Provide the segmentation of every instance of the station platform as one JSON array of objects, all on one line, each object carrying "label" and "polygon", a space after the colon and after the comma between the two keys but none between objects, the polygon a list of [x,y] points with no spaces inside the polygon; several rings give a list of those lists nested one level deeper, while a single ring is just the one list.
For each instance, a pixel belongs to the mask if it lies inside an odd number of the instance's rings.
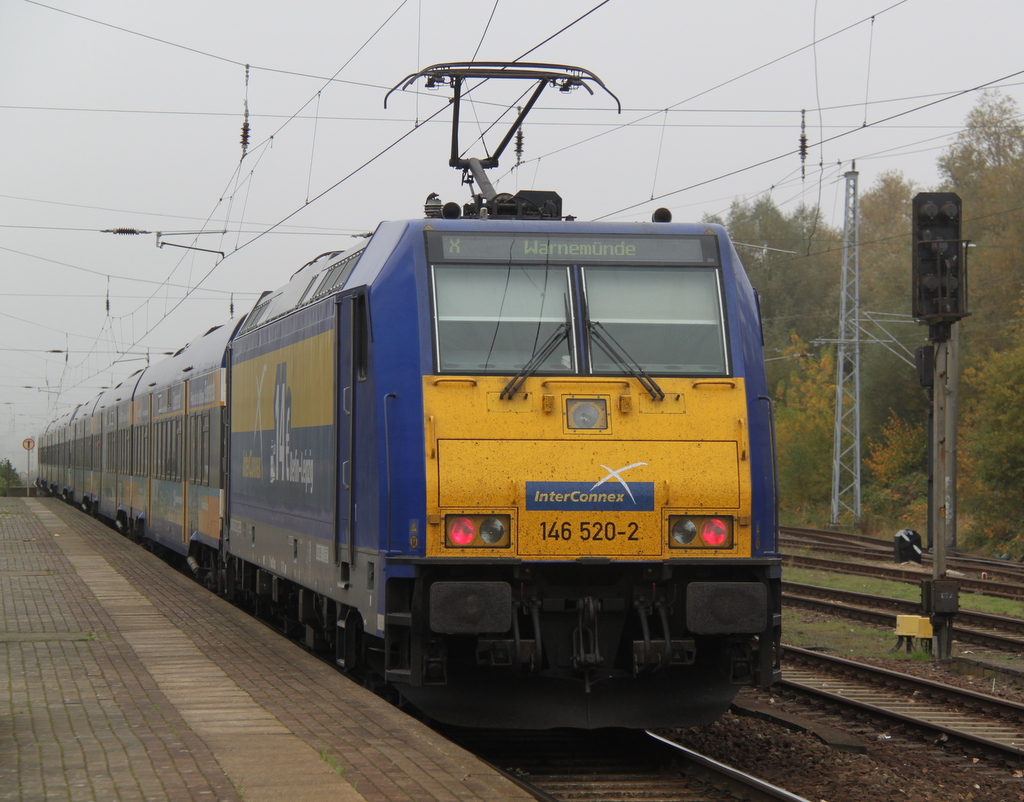
[{"label": "station platform", "polygon": [[193,800],[378,802],[384,800],[529,800],[533,798],[472,756],[192,581],[126,538],[56,499],[0,498],[0,800]]}]

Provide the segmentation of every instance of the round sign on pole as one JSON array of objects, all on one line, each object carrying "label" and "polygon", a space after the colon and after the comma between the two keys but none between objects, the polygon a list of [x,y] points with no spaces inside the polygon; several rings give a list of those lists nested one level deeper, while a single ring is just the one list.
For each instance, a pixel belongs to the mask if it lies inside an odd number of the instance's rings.
[{"label": "round sign on pole", "polygon": [[34,439],[30,438],[26,438],[23,442],[23,449],[30,451],[35,448],[35,443]]}]

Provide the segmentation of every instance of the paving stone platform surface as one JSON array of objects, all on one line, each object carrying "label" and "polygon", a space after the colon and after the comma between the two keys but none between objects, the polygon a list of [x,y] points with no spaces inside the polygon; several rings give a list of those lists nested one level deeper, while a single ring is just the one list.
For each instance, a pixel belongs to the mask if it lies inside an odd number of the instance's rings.
[{"label": "paving stone platform surface", "polygon": [[154,555],[58,499],[0,499],[0,802],[39,800],[240,800],[245,802],[331,800],[340,802],[526,800],[533,798],[468,754],[170,567]]}]

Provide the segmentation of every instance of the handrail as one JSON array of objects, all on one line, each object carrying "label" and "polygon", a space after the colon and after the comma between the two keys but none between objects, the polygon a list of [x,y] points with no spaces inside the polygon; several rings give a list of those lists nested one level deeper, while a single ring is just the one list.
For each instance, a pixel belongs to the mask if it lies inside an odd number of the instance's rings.
[{"label": "handrail", "polygon": [[574,384],[578,386],[582,384],[589,386],[592,385],[619,385],[627,387],[631,387],[630,382],[623,380],[615,380],[611,379],[594,381],[589,377],[581,377],[577,379],[549,379],[541,382],[541,386],[546,387],[550,385],[565,384]]},{"label": "handrail", "polygon": [[738,384],[733,380],[725,379],[708,379],[704,380],[696,380],[691,387],[696,388],[702,385],[715,386],[723,387],[727,386],[734,389]]}]

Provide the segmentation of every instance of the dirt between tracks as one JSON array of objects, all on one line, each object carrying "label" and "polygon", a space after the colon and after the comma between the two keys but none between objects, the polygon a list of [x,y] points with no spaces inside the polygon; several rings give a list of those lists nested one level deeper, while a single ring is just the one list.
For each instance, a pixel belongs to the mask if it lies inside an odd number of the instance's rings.
[{"label": "dirt between tracks", "polygon": [[[895,726],[884,728],[871,720],[853,721],[822,713],[821,720],[829,726],[841,729],[858,743],[859,754],[834,748],[808,732],[792,730],[780,724],[730,712],[713,725],[672,732],[673,739],[699,752],[815,802],[949,802],[965,800],[980,802],[1024,802],[1024,758],[993,758],[973,749]],[[792,706],[784,693],[743,692],[741,696],[785,712]],[[807,710],[792,704],[793,711],[806,718]]]}]

